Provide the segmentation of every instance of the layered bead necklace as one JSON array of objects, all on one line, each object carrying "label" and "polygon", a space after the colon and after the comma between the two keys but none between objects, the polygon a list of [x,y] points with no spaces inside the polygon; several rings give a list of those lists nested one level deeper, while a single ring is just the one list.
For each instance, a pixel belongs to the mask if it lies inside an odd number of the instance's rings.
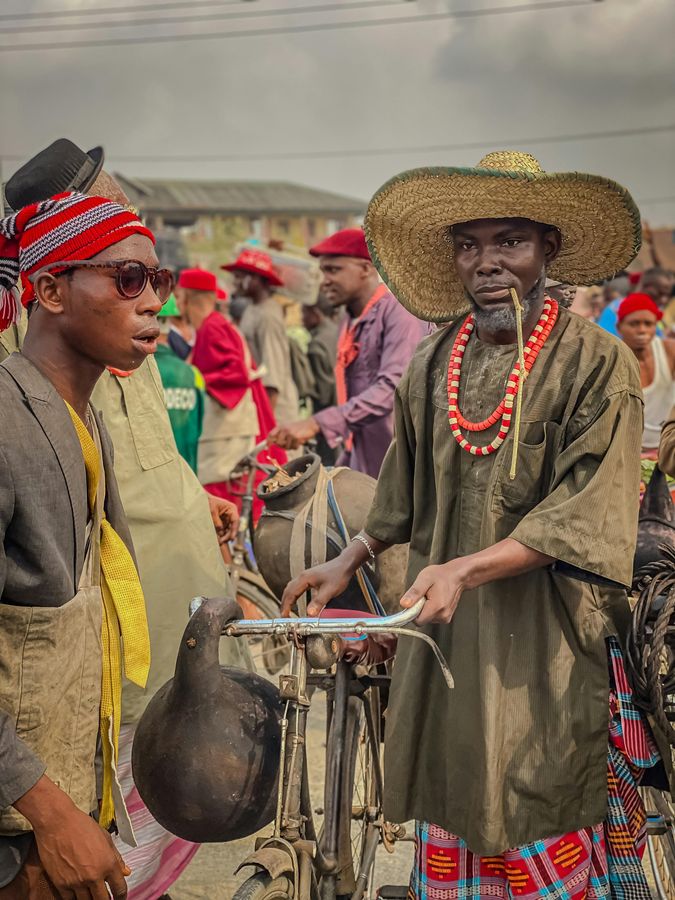
[{"label": "layered bead necklace", "polygon": [[[460,412],[458,402],[462,363],[467,344],[475,326],[473,313],[468,316],[457,334],[451,354],[448,370],[448,415],[450,427],[455,440],[463,450],[477,456],[487,456],[496,451],[504,441],[510,430],[514,401],[521,387],[521,382],[530,370],[547,339],[556,321],[558,313],[558,303],[547,297],[540,317],[524,347],[525,375],[521,378],[520,364],[517,360],[509,376],[504,397],[493,413],[481,422],[470,422]],[[497,436],[486,446],[476,446],[464,437],[462,430],[470,432],[483,432],[502,420]]]}]

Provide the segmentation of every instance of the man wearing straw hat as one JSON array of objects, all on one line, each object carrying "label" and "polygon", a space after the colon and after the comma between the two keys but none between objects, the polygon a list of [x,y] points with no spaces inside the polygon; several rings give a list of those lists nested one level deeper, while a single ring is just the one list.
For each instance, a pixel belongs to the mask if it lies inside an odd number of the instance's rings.
[{"label": "man wearing straw hat", "polygon": [[310,615],[340,592],[357,567],[392,544],[410,542],[409,589],[401,601],[405,608],[426,597],[417,625],[438,642],[455,676],[455,689],[449,692],[432,656],[412,641],[400,640],[387,718],[385,815],[393,821],[417,820],[416,858],[409,891],[411,900],[469,897],[650,897],[640,862],[646,817],[636,787],[642,773],[659,763],[654,740],[632,701],[619,646],[630,616],[624,587],[630,584],[637,520],[642,403],[636,362],[614,338],[545,297],[546,276],[579,286],[611,277],[629,263],[641,244],[639,211],[624,188],[598,175],[547,174],[529,154],[499,151],[483,159],[476,168],[426,168],[406,172],[385,184],[370,202],[365,225],[372,259],[399,302],[422,319],[450,323],[421,344],[397,391],[395,438],[387,454],[365,530],[337,559],[302,575],[286,589],[284,609],[311,587]]}]

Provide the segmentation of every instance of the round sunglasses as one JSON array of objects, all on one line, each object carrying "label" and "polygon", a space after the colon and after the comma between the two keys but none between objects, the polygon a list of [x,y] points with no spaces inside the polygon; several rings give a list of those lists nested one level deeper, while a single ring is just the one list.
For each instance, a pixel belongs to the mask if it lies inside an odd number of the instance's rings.
[{"label": "round sunglasses", "polygon": [[32,284],[41,275],[55,269],[62,270],[56,274],[65,274],[70,270],[77,268],[83,268],[107,270],[113,270],[117,290],[120,295],[128,299],[133,299],[140,296],[149,282],[158,299],[164,304],[168,299],[174,286],[174,278],[172,272],[168,269],[149,266],[138,260],[124,260],[104,262],[93,262],[85,260],[69,260],[58,262],[54,262],[42,268],[28,278]]}]

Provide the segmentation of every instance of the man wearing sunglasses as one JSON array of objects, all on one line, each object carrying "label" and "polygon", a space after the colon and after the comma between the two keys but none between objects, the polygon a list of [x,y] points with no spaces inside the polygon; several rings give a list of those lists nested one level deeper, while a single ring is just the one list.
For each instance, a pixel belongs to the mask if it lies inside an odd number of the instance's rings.
[{"label": "man wearing sunglasses", "polygon": [[[91,400],[101,412],[115,449],[115,471],[133,542],[146,601],[152,654],[150,671],[145,689],[125,681],[123,689],[123,722],[120,734],[118,774],[125,798],[134,791],[131,767],[131,747],[136,724],[155,691],[173,675],[177,652],[187,615],[187,601],[194,595],[217,596],[227,590],[228,578],[219,545],[236,526],[236,517],[231,517],[232,505],[223,499],[209,496],[178,452],[165,405],[161,380],[153,355],[132,374],[124,370],[106,370],[97,383]],[[99,167],[93,171],[85,153],[70,142],[58,141],[29,160],[7,183],[6,195],[13,208],[19,208],[27,197],[38,199],[71,187],[108,198],[129,209],[132,203],[117,181]],[[152,894],[159,884],[164,891],[189,863],[198,848],[163,831],[135,796],[131,814],[138,848],[133,850],[126,844],[118,843],[132,872],[128,889]],[[251,667],[246,645],[231,641],[222,647],[223,663]],[[21,346],[26,317],[0,335],[0,356]]]},{"label": "man wearing sunglasses", "polygon": [[[0,222],[0,331],[8,327],[21,314],[14,286],[20,277],[22,303],[31,313],[22,352],[11,355],[0,366],[0,708],[0,899],[76,896],[126,898],[126,867],[106,830],[115,825],[131,839],[128,818],[116,779],[122,672],[141,687],[146,684],[150,655],[144,600],[112,466],[112,448],[101,418],[89,403],[95,383],[108,365],[132,372],[156,350],[157,315],[172,286],[171,274],[158,268],[153,236],[133,213],[103,198],[65,193],[27,207]],[[95,759],[97,744],[101,749],[99,778]]]}]

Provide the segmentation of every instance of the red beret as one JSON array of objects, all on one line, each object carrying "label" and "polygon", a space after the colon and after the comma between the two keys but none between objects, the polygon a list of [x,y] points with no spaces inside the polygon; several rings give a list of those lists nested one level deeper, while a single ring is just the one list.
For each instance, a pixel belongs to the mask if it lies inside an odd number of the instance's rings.
[{"label": "red beret", "polygon": [[180,274],[178,282],[178,286],[183,288],[208,292],[217,292],[217,282],[216,277],[213,273],[197,268],[193,269],[185,269]]},{"label": "red beret", "polygon": [[364,231],[359,228],[350,228],[339,231],[309,249],[311,255],[317,257],[325,255],[353,257],[370,261],[370,256],[367,248]]},{"label": "red beret", "polygon": [[621,322],[626,317],[634,312],[643,311],[647,311],[653,314],[659,322],[663,318],[663,314],[654,301],[648,294],[642,293],[631,293],[621,303],[618,308],[617,315],[617,322]]}]

